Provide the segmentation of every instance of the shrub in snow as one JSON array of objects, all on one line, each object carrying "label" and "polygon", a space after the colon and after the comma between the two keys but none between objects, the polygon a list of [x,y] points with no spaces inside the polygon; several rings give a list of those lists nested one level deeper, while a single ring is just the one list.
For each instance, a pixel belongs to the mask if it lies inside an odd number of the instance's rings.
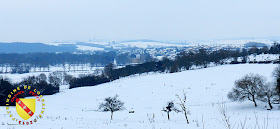
[{"label": "shrub in snow", "polygon": [[124,109],[124,103],[118,99],[118,95],[113,96],[115,97],[109,97],[105,98],[104,102],[105,100],[105,102],[100,104],[99,107],[100,110],[106,112],[110,111],[111,113],[111,121],[113,118],[113,114],[115,111],[119,111]]},{"label": "shrub in snow", "polygon": [[183,96],[183,98],[182,98],[178,95],[176,93],[177,98],[181,101],[180,102],[179,104],[185,116],[185,117],[188,125],[189,123],[189,119],[188,121],[187,112],[188,114],[187,108],[185,104],[186,104],[186,94],[184,91]]},{"label": "shrub in snow", "polygon": [[174,102],[172,101],[169,102],[167,102],[167,104],[163,109],[162,111],[166,112],[168,117],[168,120],[170,120],[170,112],[175,111],[176,113],[181,111],[174,106]]},{"label": "shrub in snow", "polygon": [[7,96],[14,87],[8,78],[3,78],[1,75],[0,77],[0,105],[3,106],[6,104],[6,98]]}]

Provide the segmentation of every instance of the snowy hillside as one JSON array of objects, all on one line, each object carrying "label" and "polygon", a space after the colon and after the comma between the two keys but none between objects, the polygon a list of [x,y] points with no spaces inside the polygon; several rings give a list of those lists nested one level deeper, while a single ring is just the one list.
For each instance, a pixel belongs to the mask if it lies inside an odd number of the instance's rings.
[{"label": "snowy hillside", "polygon": [[183,47],[188,45],[189,44],[182,45],[178,44],[174,44],[159,42],[146,42],[139,41],[135,42],[124,42],[119,44],[126,46],[127,47],[136,47],[141,48],[156,47]]},{"label": "snowy hillside", "polygon": [[[8,126],[7,123],[12,123],[10,118],[5,113],[5,107],[0,107],[0,129],[38,129],[76,129],[80,128],[85,129],[181,129],[185,128],[196,129],[220,129],[225,128],[222,122],[222,117],[217,108],[220,102],[224,101],[227,107],[231,124],[240,128],[240,123],[246,119],[245,126],[254,128],[257,120],[260,128],[265,127],[268,120],[268,129],[278,128],[279,116],[280,111],[275,104],[275,110],[269,111],[265,109],[266,103],[257,102],[259,105],[256,109],[252,103],[247,101],[243,103],[229,101],[226,96],[234,85],[234,81],[242,77],[248,73],[257,73],[267,77],[268,81],[272,79],[271,75],[273,70],[277,65],[273,64],[243,64],[241,65],[226,65],[197,70],[193,70],[169,74],[151,73],[147,75],[136,75],[124,78],[108,83],[103,84],[93,87],[87,87],[71,89],[51,96],[45,96],[46,102],[46,109],[44,118],[39,120],[36,124],[26,126],[12,125]],[[190,124],[187,125],[183,114],[171,112],[170,121],[167,120],[166,113],[161,111],[166,102],[171,100],[178,102],[175,94],[182,95],[184,90],[187,94],[187,106],[189,109],[189,116]],[[104,97],[113,96],[117,93],[120,98],[125,104],[125,110],[114,113],[114,120],[110,121],[110,113],[97,111],[99,103],[103,102]],[[127,113],[130,111],[135,111],[135,113]]]},{"label": "snowy hillside", "polygon": [[146,48],[173,47],[191,47],[200,45],[217,46],[231,46],[240,47],[247,43],[252,42],[264,43],[265,44],[271,46],[274,40],[266,39],[240,39],[238,40],[179,40],[171,41],[173,40],[164,41],[144,40],[138,40],[118,41],[93,41],[95,42],[89,41],[82,41],[78,42],[78,41],[57,42],[53,43],[46,43],[44,44],[52,45],[56,46],[66,44],[73,44],[77,46],[79,50],[98,51],[104,50],[104,48],[111,48],[111,47],[116,49],[127,48],[135,47],[140,48]]}]

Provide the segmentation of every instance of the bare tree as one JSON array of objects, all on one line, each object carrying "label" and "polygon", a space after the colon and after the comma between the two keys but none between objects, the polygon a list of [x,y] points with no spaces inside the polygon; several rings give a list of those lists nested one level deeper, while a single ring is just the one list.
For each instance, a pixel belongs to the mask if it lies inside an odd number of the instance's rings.
[{"label": "bare tree", "polygon": [[0,78],[0,105],[4,106],[4,103],[5,105],[7,95],[11,93],[10,92],[14,87],[14,85],[10,83],[10,79],[6,78],[3,78],[1,75]]},{"label": "bare tree", "polygon": [[182,98],[177,94],[176,93],[177,98],[181,101],[180,102],[179,104],[185,116],[187,123],[188,125],[189,123],[189,121],[187,115],[187,109],[185,103],[186,105],[186,94],[187,93],[183,92],[183,98]]},{"label": "bare tree", "polygon": [[235,86],[232,90],[228,95],[228,98],[233,101],[243,101],[247,99],[253,102],[254,102],[255,107],[257,107],[256,98],[260,89],[260,88],[264,86],[264,82],[265,80],[263,76],[256,74],[247,74],[242,78],[238,80],[235,82]]},{"label": "bare tree", "polygon": [[278,93],[279,99],[280,97],[280,65],[277,65],[279,66],[275,68],[273,72],[273,76],[275,77],[276,86],[276,89]]},{"label": "bare tree", "polygon": [[162,111],[166,112],[168,117],[168,120],[170,120],[170,112],[175,111],[176,113],[181,111],[174,106],[174,102],[172,101],[169,102],[167,102],[167,104],[163,109]]},{"label": "bare tree", "polygon": [[232,129],[234,127],[231,126],[230,117],[229,117],[227,112],[227,108],[224,102],[220,103],[219,102],[217,109],[218,107],[218,110],[222,116],[222,122],[226,129],[227,128],[228,129]]},{"label": "bare tree", "polygon": [[98,68],[96,68],[93,73],[95,75],[101,75],[103,70]]},{"label": "bare tree", "polygon": [[107,64],[104,68],[104,72],[107,77],[111,77],[113,73],[113,70],[115,67],[113,63],[111,63]]},{"label": "bare tree", "polygon": [[115,111],[119,111],[124,109],[124,103],[118,99],[118,95],[113,96],[115,97],[108,97],[104,99],[105,103],[101,103],[99,106],[99,109],[104,112],[106,112],[110,111],[111,113],[111,120],[113,120],[113,114]]},{"label": "bare tree", "polygon": [[260,100],[264,102],[267,102],[271,110],[273,108],[272,103],[273,102],[278,99],[275,98],[277,97],[277,93],[275,84],[271,83],[268,83],[266,84],[262,87],[261,88],[258,94],[258,100]]},{"label": "bare tree", "polygon": [[68,75],[65,71],[63,74],[63,82],[61,82],[65,85],[69,84],[71,80],[72,78],[73,80],[73,76],[69,74]]},{"label": "bare tree", "polygon": [[42,73],[36,77],[37,81],[39,82],[43,81],[47,81],[47,76],[43,73]]},{"label": "bare tree", "polygon": [[63,76],[61,72],[52,72],[51,74],[50,72],[48,79],[49,79],[49,83],[57,87],[59,87],[62,81]]},{"label": "bare tree", "polygon": [[21,81],[22,85],[26,85],[33,86],[38,83],[39,80],[34,76],[30,76],[23,78],[23,79],[22,83]]},{"label": "bare tree", "polygon": [[1,97],[6,95],[3,93],[7,90],[6,89],[4,89],[0,91],[0,95]]}]

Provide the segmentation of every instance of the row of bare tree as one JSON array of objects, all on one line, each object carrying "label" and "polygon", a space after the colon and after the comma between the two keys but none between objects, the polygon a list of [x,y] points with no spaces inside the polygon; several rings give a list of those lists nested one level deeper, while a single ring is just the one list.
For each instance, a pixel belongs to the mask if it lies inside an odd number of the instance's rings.
[{"label": "row of bare tree", "polygon": [[[100,104],[99,107],[100,110],[104,112],[110,112],[111,114],[111,120],[113,120],[113,113],[117,111],[123,110],[124,108],[124,102],[118,99],[118,95],[113,96],[115,97],[108,97],[104,99],[105,102]],[[167,102],[167,103],[163,108],[161,111],[163,111],[167,113],[168,120],[170,120],[170,112],[174,111],[174,112],[178,113],[179,112],[183,112],[184,115],[186,119],[187,123],[188,124],[189,124],[188,115],[187,117],[188,111],[188,110],[186,106],[187,96],[186,98],[186,94],[184,91],[183,96],[184,97],[180,97],[180,96],[176,94],[177,98],[179,99],[179,103],[181,110],[176,107],[175,106],[174,102],[172,101]]]},{"label": "row of bare tree", "polygon": [[280,74],[280,65],[274,70],[273,75],[276,81],[272,82],[267,82],[265,77],[258,74],[255,74],[251,73],[246,75],[242,78],[236,81],[235,80],[235,85],[233,89],[228,94],[228,98],[233,101],[243,101],[248,100],[253,102],[256,108],[257,106],[257,100],[267,103],[271,109],[273,108],[272,104],[275,103],[279,103],[280,95],[279,89],[279,85],[280,81],[279,82]]}]

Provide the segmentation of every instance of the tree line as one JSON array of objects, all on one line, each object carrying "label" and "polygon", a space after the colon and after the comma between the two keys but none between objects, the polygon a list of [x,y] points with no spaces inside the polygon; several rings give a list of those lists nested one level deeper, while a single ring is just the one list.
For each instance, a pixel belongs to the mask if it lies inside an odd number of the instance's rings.
[{"label": "tree line", "polygon": [[[17,87],[30,86],[34,89],[37,89],[43,95],[52,95],[59,92],[59,86],[69,84],[70,81],[73,77],[70,75],[64,72],[52,72],[54,73],[49,73],[48,77],[46,74],[42,73],[40,75],[36,76],[30,76],[23,78],[24,79],[20,82],[16,83],[11,83],[10,79],[9,78],[5,78],[0,76],[0,105],[4,106],[8,95],[11,91]],[[28,93],[18,96],[20,97],[27,97],[28,95]],[[15,104],[11,104],[9,105],[13,105]]]},{"label": "tree line", "polygon": [[[0,73],[21,73],[19,74],[31,72],[30,71],[30,70],[36,68],[40,69],[41,72],[43,68],[49,70],[51,66],[60,65],[64,68],[67,63],[70,71],[70,66],[74,67],[78,64],[90,64],[90,67],[103,66],[107,64],[111,63],[115,60],[117,64],[122,65],[126,65],[130,63],[132,58],[130,54],[126,53],[122,54],[119,54],[115,51],[112,51],[108,52],[96,52],[93,54],[84,54],[62,53],[26,53],[22,54],[14,53],[0,53]],[[139,62],[144,62],[153,60],[149,54],[145,53],[139,58]],[[8,68],[12,68],[9,70],[8,72]],[[75,68],[72,69],[75,70]]]},{"label": "tree line", "polygon": [[115,68],[115,66],[111,63],[105,66],[103,73],[100,75],[87,75],[79,78],[75,78],[70,81],[70,88],[85,86],[94,86],[99,84],[104,83],[135,74],[140,74],[150,72],[168,72],[170,73],[179,72],[183,70],[188,70],[192,68],[192,67],[205,68],[209,67],[210,64],[221,65],[226,64],[226,59],[232,58],[243,57],[243,60],[240,62],[232,61],[231,64],[238,63],[244,63],[248,62],[246,57],[251,54],[271,53],[275,54],[276,53],[280,53],[280,44],[274,44],[270,49],[266,48],[261,48],[253,47],[249,49],[237,49],[231,50],[233,49],[221,49],[213,51],[209,49],[202,48],[195,51],[183,51],[178,54],[174,60],[166,58],[158,61],[152,61],[134,65],[128,65],[124,67],[120,68]]}]

